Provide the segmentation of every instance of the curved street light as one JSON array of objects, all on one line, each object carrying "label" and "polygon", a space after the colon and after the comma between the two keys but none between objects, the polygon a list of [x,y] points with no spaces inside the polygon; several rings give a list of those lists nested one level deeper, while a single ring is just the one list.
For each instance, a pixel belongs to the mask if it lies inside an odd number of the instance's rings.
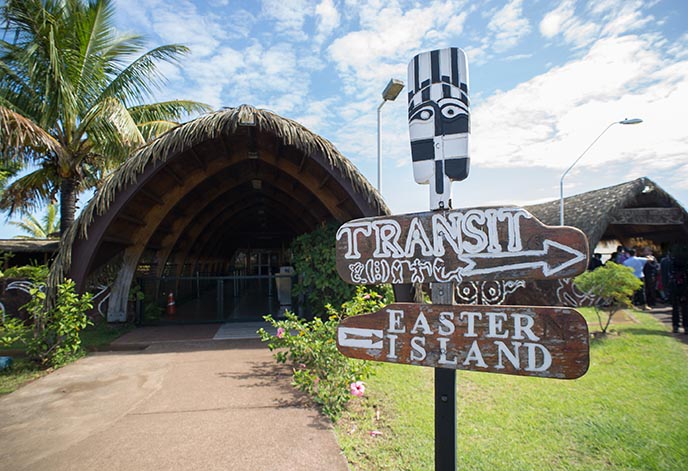
[{"label": "curved street light", "polygon": [[611,127],[616,124],[621,124],[625,125],[638,124],[643,122],[643,120],[638,118],[627,119],[629,118],[619,121],[615,121],[609,124],[592,142],[561,176],[560,183],[560,226],[564,226],[564,201],[563,182],[565,177],[587,152],[606,132]]},{"label": "curved street light", "polygon": [[377,109],[377,189],[381,194],[381,110],[384,104],[388,101],[394,101],[404,87],[404,82],[397,79],[390,79],[389,83],[386,86],[382,93],[383,100]]}]

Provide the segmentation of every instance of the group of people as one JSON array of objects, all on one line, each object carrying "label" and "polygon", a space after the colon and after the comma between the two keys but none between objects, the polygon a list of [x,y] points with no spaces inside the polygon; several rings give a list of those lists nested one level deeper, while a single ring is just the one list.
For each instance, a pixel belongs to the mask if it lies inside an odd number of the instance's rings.
[{"label": "group of people", "polygon": [[[682,324],[684,333],[688,334],[688,246],[676,246],[666,252],[659,261],[654,256],[651,249],[647,247],[641,250],[637,249],[628,249],[623,246],[618,246],[616,252],[611,255],[610,261],[632,268],[635,276],[643,282],[643,286],[633,294],[633,305],[647,309],[653,309],[658,301],[672,304],[672,325],[674,333],[678,333]],[[595,253],[591,259],[589,269],[593,270],[602,265],[601,254]]]}]

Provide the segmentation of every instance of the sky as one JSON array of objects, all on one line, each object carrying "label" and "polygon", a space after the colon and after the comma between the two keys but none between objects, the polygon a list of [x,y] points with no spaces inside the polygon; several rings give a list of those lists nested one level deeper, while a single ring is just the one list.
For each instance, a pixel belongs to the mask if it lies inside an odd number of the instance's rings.
[{"label": "sky", "polygon": [[[566,196],[622,183],[646,175],[688,208],[688,127],[683,119],[688,100],[688,3],[684,0],[557,0],[467,1],[335,0],[114,0],[117,10],[116,27],[121,31],[146,35],[149,47],[179,42],[192,50],[179,65],[164,65],[167,84],[154,98],[158,100],[183,98],[205,102],[217,109],[249,104],[294,120],[332,142],[375,186],[377,179],[377,136],[376,109],[382,102],[381,92],[391,77],[407,82],[407,64],[417,53],[445,47],[462,47],[468,58],[471,107],[470,174],[465,181],[452,183],[454,209],[491,205],[525,205],[558,199],[561,174],[582,154],[582,158],[563,181]],[[429,187],[413,182],[405,92],[397,100],[386,102],[381,111],[382,194],[395,215],[429,210]],[[627,118],[641,118],[641,125],[611,124]],[[4,225],[0,236],[9,237],[17,229]]]}]

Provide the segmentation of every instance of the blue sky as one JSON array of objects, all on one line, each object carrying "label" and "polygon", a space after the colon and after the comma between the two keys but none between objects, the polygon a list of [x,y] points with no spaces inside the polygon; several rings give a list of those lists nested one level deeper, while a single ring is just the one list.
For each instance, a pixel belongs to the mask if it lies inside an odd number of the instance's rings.
[{"label": "blue sky", "polygon": [[[407,64],[417,52],[453,46],[466,50],[469,64],[472,126],[471,147],[471,172],[467,180],[453,184],[454,208],[508,203],[520,205],[558,199],[560,175],[610,123],[627,118],[643,118],[642,125],[612,126],[565,179],[565,194],[574,194],[647,176],[688,207],[688,129],[683,118],[688,100],[688,2],[615,0],[577,1],[514,0],[510,1],[276,0],[115,0],[118,11],[117,25],[120,30],[145,34],[151,47],[169,42],[189,45],[191,53],[180,66],[165,66],[168,83],[155,99],[187,98],[205,102],[217,108],[247,103],[297,121],[329,140],[375,185],[376,179],[376,109],[381,101],[381,91],[392,76],[406,82]],[[382,108],[383,195],[395,214],[428,210],[428,187],[413,182],[405,94]],[[6,237],[17,231],[5,227],[0,234]]]}]

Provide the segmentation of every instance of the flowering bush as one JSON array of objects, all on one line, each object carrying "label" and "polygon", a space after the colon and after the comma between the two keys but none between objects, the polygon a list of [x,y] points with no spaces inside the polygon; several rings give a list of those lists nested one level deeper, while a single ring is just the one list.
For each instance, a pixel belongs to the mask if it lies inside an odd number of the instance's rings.
[{"label": "flowering bush", "polygon": [[298,318],[294,313],[286,312],[284,320],[276,320],[269,315],[263,318],[276,329],[276,334],[272,335],[262,328],[258,331],[262,341],[267,342],[277,361],[281,363],[291,363],[293,370],[293,385],[311,396],[315,402],[321,406],[323,413],[335,421],[339,418],[347,402],[353,396],[362,396],[365,390],[362,380],[368,378],[373,372],[373,365],[368,362],[348,358],[340,354],[336,347],[336,329],[343,318],[377,311],[391,300],[391,288],[384,290],[385,296],[364,287],[358,287],[355,295],[351,300],[344,303],[339,311],[327,305],[328,320],[324,320],[318,317],[310,321]]},{"label": "flowering bush", "polygon": [[80,295],[76,293],[75,284],[72,280],[68,279],[63,283],[57,286],[57,296],[54,306],[50,307],[46,306],[45,282],[36,282],[34,287],[30,289],[31,299],[24,307],[29,314],[33,324],[29,326],[16,318],[7,318],[0,325],[0,344],[6,345],[19,341],[25,344],[28,358],[45,366],[61,366],[79,357],[82,353],[80,334],[82,330],[92,323],[85,313],[92,308],[91,295],[87,293]]}]

